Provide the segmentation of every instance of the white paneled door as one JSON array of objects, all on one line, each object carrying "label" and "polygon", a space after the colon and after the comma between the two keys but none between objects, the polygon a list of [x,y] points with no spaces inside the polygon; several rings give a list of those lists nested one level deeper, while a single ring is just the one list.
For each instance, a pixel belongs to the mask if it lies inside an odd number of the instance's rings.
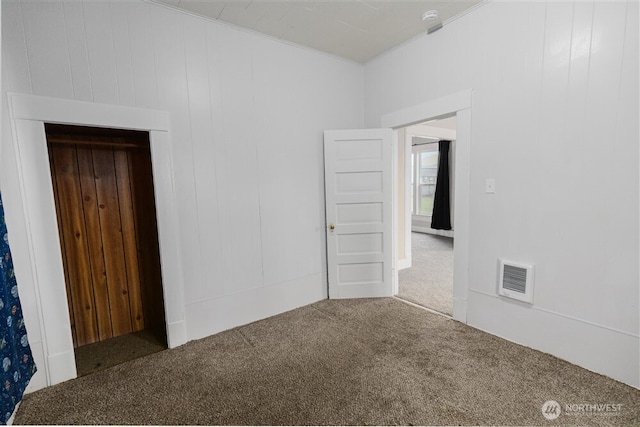
[{"label": "white paneled door", "polygon": [[368,129],[364,130],[333,130],[324,132],[327,245],[329,298],[356,298],[389,296],[393,295],[392,273],[392,144],[394,135],[392,129]]}]

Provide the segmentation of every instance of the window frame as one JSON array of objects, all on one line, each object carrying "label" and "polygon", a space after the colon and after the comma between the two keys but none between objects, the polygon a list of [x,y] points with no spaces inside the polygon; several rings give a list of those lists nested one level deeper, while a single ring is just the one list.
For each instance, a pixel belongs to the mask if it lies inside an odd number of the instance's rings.
[{"label": "window frame", "polygon": [[[412,200],[411,209],[411,215],[427,218],[433,217],[431,213],[420,213],[418,207],[420,204],[420,189],[424,184],[419,183],[420,179],[421,161],[421,154],[425,152],[436,152],[439,157],[439,147],[438,140],[433,140],[433,141],[416,144],[412,144],[411,161],[411,177],[410,188]],[[433,184],[434,188],[437,183],[437,170],[439,166],[439,158],[436,162],[436,178]]]}]

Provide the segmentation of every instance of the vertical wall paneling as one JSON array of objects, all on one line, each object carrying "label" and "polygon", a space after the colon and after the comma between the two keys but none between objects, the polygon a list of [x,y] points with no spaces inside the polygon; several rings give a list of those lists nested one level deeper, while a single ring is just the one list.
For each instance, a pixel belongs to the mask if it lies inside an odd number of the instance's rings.
[{"label": "vertical wall paneling", "polygon": [[[469,218],[469,271],[468,318],[469,324],[552,354],[637,386],[640,382],[638,355],[639,301],[638,274],[638,94],[638,2],[489,2],[433,34],[418,38],[365,64],[365,124],[375,127],[383,116],[433,98],[433,81],[444,94],[472,88]],[[507,256],[536,264],[536,289],[533,306],[525,309],[496,296],[496,258]],[[424,67],[424,56],[414,52],[430,53],[429,61],[440,65],[420,76],[403,70]],[[490,197],[484,193],[484,180],[495,177],[498,191]],[[437,47],[457,45],[466,54],[458,58]],[[562,334],[562,339],[550,339],[545,332],[550,325]],[[599,346],[591,336],[606,336],[610,346]],[[446,74],[453,66],[464,71]]]},{"label": "vertical wall paneling", "polygon": [[[199,235],[199,251],[203,259],[208,259],[207,268],[202,271],[203,276],[199,280],[204,280],[208,277],[219,277],[222,244],[218,234],[217,201],[217,187],[214,159],[214,144],[211,120],[211,105],[209,79],[207,64],[207,45],[206,22],[202,20],[194,22],[188,18],[181,21],[184,39],[193,41],[184,45],[184,55],[190,116],[190,126],[193,143],[191,145],[193,164],[191,178],[197,195],[196,204]],[[207,297],[206,294],[187,294],[187,301],[197,301]],[[194,293],[206,288],[191,288]]]},{"label": "vertical wall paneling", "polygon": [[[586,138],[587,134],[584,124],[586,103],[586,98],[589,73],[590,52],[592,39],[591,35],[594,9],[594,2],[579,2],[574,5],[574,10],[572,26],[570,67],[567,86],[567,96],[565,134],[569,141],[574,141]],[[568,149],[576,149],[576,145],[570,144]]]},{"label": "vertical wall paneling", "polygon": [[[534,158],[533,164],[544,162],[548,165],[545,182],[552,177],[557,177],[561,187],[567,185],[563,192],[548,192],[543,188],[532,189],[538,197],[552,197],[555,205],[561,205],[566,193],[572,193],[570,180],[559,178],[558,174],[563,173],[562,156],[547,157],[550,150],[563,152],[568,148],[564,138],[566,121],[568,92],[571,64],[571,48],[574,7],[574,3],[548,3],[546,7],[542,55],[539,104],[546,108],[537,108],[537,129],[545,131],[537,134],[538,146],[546,149],[533,149],[530,155]],[[541,288],[536,297],[539,304],[556,310],[564,298],[571,298],[574,289],[567,287],[556,288]],[[578,258],[573,258],[570,252],[557,255],[566,263],[571,263],[574,267],[578,267]],[[541,274],[548,274],[546,263],[543,258],[536,260],[541,266]],[[569,224],[558,224],[558,233],[567,233]],[[547,210],[551,215],[553,205],[549,205]],[[565,281],[569,278],[564,276],[561,280]],[[555,197],[550,195],[555,193]]]},{"label": "vertical wall paneling", "polygon": [[[625,29],[617,105],[617,111],[615,125],[606,139],[607,145],[611,151],[610,156],[613,172],[610,180],[620,183],[640,182],[640,169],[635,161],[639,156],[640,126],[637,116],[640,101],[639,58],[639,2],[627,2]],[[638,202],[633,197],[622,200],[608,219],[607,224],[612,234],[629,236],[624,242],[607,240],[605,250],[608,261],[605,272],[611,291],[623,293],[629,288],[640,282],[640,270],[636,267],[637,255],[640,249],[640,239],[632,237],[640,235],[638,218],[634,209]],[[602,322],[611,323],[620,315],[624,316],[626,323],[637,325],[634,332],[640,335],[640,299],[636,299],[635,310],[625,310],[626,301],[611,298],[600,301],[603,306]]]},{"label": "vertical wall paneling", "polygon": [[[20,296],[26,324],[27,324],[30,343],[36,363],[46,372],[48,364],[45,355],[46,337],[41,329],[42,319],[42,312],[38,311],[39,303],[39,298],[34,285],[35,280],[29,260],[30,251],[27,240],[19,237],[26,235],[27,229],[26,221],[21,221],[24,216],[20,198],[15,197],[19,192],[19,187],[12,185],[12,177],[17,177],[17,165],[9,160],[15,158],[15,145],[10,143],[10,140],[4,140],[0,142],[3,146],[0,151],[2,151],[0,170],[6,178],[2,180],[2,196],[5,209],[5,215],[9,230],[9,235],[15,272],[20,285]],[[47,384],[45,376],[41,375],[32,379],[30,386],[31,390],[39,388]],[[10,135],[10,121],[5,119],[9,110],[3,108],[3,133],[8,132]],[[57,302],[66,303],[66,298],[64,292]],[[7,199],[15,209],[8,208]],[[3,4],[2,18],[6,16]],[[2,77],[7,77],[4,71]],[[6,103],[6,96],[2,100]],[[2,29],[6,27],[3,22]],[[25,311],[25,306],[30,308]],[[3,61],[4,66],[7,61]]]},{"label": "vertical wall paneling", "polygon": [[[269,110],[268,105],[275,98],[286,109],[290,106],[298,105],[297,95],[300,91],[296,88],[284,92],[282,83],[286,80],[296,85],[295,68],[283,70],[279,74],[274,71],[284,51],[269,52],[258,48],[253,60],[262,71],[254,75],[255,88],[254,95],[256,110],[265,112],[255,117],[256,131],[261,137],[256,140],[257,154],[261,160],[258,179],[260,187],[260,210],[261,244],[265,247],[277,248],[276,252],[263,252],[263,275],[265,284],[269,285],[292,277],[292,272],[296,267],[291,251],[302,250],[300,245],[288,245],[291,235],[299,236],[298,222],[293,220],[292,215],[296,215],[298,210],[291,211],[292,205],[291,199],[295,199],[294,187],[298,184],[293,180],[286,180],[286,176],[293,173],[297,162],[289,162],[282,153],[286,152],[295,157],[296,146],[292,143],[298,136],[298,126],[294,119],[287,127],[282,124],[272,125],[277,122],[275,110]],[[299,176],[298,180],[306,182],[305,177]],[[285,109],[287,116],[294,113]],[[290,226],[292,229],[285,232]]]},{"label": "vertical wall paneling", "polygon": [[[627,7],[626,2],[609,4],[595,1],[593,10],[588,75],[585,96],[585,107],[580,140],[573,145],[574,150],[567,151],[563,158],[570,159],[577,149],[581,154],[580,159],[575,158],[566,163],[566,167],[557,170],[557,177],[566,176],[567,188],[571,193],[573,204],[568,210],[591,211],[590,215],[577,216],[567,227],[565,236],[580,245],[578,250],[566,251],[562,254],[569,265],[577,269],[584,263],[584,259],[604,259],[586,248],[606,248],[613,243],[611,239],[612,228],[619,218],[615,218],[605,210],[593,207],[593,194],[608,194],[612,182],[617,182],[615,171],[637,167],[629,161],[629,156],[616,156],[615,149],[600,151],[603,143],[608,144],[616,133],[616,121],[618,101],[620,94],[620,78]],[[599,324],[603,324],[603,315],[615,307],[604,310],[600,296],[601,290],[596,286],[585,288],[576,285],[563,287],[564,292],[558,299],[558,310],[582,318],[582,312],[591,312],[590,318]],[[629,292],[624,280],[612,280],[611,272],[616,270],[633,274],[631,267],[620,262],[620,258],[605,255],[607,262],[593,264],[589,267],[591,279],[603,283],[611,281],[610,290],[624,295]],[[636,208],[627,201],[609,200],[624,212]],[[607,179],[599,179],[592,169],[596,167],[611,171]],[[559,276],[568,281],[572,274],[568,270]],[[621,141],[615,145],[621,144],[625,151],[632,147]],[[584,229],[595,227],[593,233],[584,233]],[[627,246],[623,239],[614,244]],[[620,321],[612,321],[611,325],[621,326]],[[579,289],[578,303],[573,302]],[[611,316],[607,315],[610,321],[621,314]],[[584,191],[587,182],[589,191]]]},{"label": "vertical wall paneling", "polygon": [[[154,174],[160,183],[159,203],[176,207],[176,213],[159,209],[160,234],[166,242],[178,237],[180,244],[162,245],[163,259],[177,259],[169,267],[163,262],[162,271],[179,263],[180,269],[170,270],[168,314],[170,335],[179,343],[313,302],[326,295],[323,268],[322,130],[363,127],[362,65],[280,42],[145,1],[76,2],[37,0],[33,2],[3,2],[3,33],[10,27],[18,30],[3,39],[3,91],[33,94],[96,102],[86,106],[88,111],[120,104],[165,111],[170,125],[153,138]],[[29,199],[27,205],[39,206],[48,197],[35,186],[33,199],[21,193],[16,171],[19,156],[3,156],[3,177],[10,176],[7,205],[22,207],[21,198]],[[14,219],[17,240],[26,241],[29,228],[38,229],[37,242],[43,231],[26,220],[36,215],[16,208],[7,214]],[[22,249],[16,244],[17,265],[29,272],[41,262],[62,263],[44,258],[31,258],[27,245]],[[49,346],[58,353],[68,353],[64,335],[58,330]],[[58,363],[51,378],[68,379],[72,370],[61,371]],[[188,305],[176,307],[173,301],[184,301],[180,286],[184,286]],[[4,145],[11,142],[12,132],[4,130]],[[21,142],[16,146],[30,155],[36,147],[23,147]],[[33,299],[24,310],[39,312]],[[42,331],[36,326],[30,335],[37,338]],[[141,270],[141,281],[152,280]],[[42,60],[42,53],[51,58],[51,63]],[[148,308],[143,304],[146,328]],[[64,123],[73,123],[66,113]],[[134,212],[137,197],[132,195]],[[123,122],[104,119],[97,122]]]},{"label": "vertical wall paneling", "polygon": [[93,100],[100,103],[119,104],[119,91],[118,74],[116,68],[116,54],[114,50],[113,32],[111,25],[111,17],[109,3],[105,1],[82,2],[85,24],[86,39],[93,92]]},{"label": "vertical wall paneling", "polygon": [[220,76],[223,81],[221,96],[223,100],[225,128],[224,142],[228,161],[241,167],[227,168],[227,179],[241,192],[228,192],[226,202],[230,213],[229,226],[224,239],[231,254],[231,280],[227,287],[227,292],[235,292],[248,289],[262,283],[262,257],[258,181],[258,167],[256,155],[257,134],[254,127],[246,124],[255,120],[255,106],[253,94],[254,63],[253,54],[252,37],[246,33],[224,28],[221,32],[221,67]]},{"label": "vertical wall paneling", "polygon": [[[610,137],[616,123],[615,118],[617,111],[617,102],[620,95],[620,74],[625,36],[625,29],[627,6],[626,2],[607,3],[595,2],[591,38],[589,72],[587,91],[587,104],[585,122],[589,123],[590,141],[603,140]],[[600,104],[610,105],[612,108],[603,109]],[[598,84],[601,82],[607,82],[607,84]],[[596,121],[601,124],[596,126]]]},{"label": "vertical wall paneling", "polygon": [[92,101],[93,97],[89,64],[89,56],[87,44],[84,17],[84,7],[82,2],[74,1],[63,1],[64,25],[66,33],[66,39],[69,47],[67,52],[69,59],[74,99],[86,101]]},{"label": "vertical wall paneling", "polygon": [[[113,12],[125,13],[128,19],[128,30],[131,53],[131,62],[133,79],[134,95],[137,106],[147,108],[158,109],[158,87],[154,52],[153,31],[150,7],[140,2],[116,2],[111,5]],[[120,9],[126,5],[127,9],[124,12]]]},{"label": "vertical wall paneling", "polygon": [[72,81],[65,30],[65,24],[62,4],[58,2],[19,2],[23,15],[23,23],[25,31],[26,49],[28,56],[31,83],[34,93],[53,97],[72,98],[73,94]]},{"label": "vertical wall paneling", "polygon": [[134,88],[131,37],[129,33],[129,21],[128,16],[130,12],[130,2],[113,1],[109,0],[108,4],[110,11],[112,32],[113,34],[113,46],[118,88],[118,97],[120,105],[136,105],[135,91]]},{"label": "vertical wall paneling", "polygon": [[[4,2],[2,5],[2,38],[3,42],[2,51],[2,76],[3,86],[12,87],[14,90],[25,93],[32,93],[32,87],[27,47],[25,38],[24,23],[22,11],[22,2]],[[3,126],[3,135],[7,135],[10,130],[10,126]],[[3,117],[8,117],[8,109],[3,108]],[[6,98],[2,101],[6,104]]]},{"label": "vertical wall paneling", "polygon": [[211,124],[212,136],[211,143],[206,148],[211,156],[210,160],[214,173],[213,180],[216,184],[215,190],[217,207],[212,217],[217,219],[217,225],[209,220],[208,227],[215,227],[219,239],[218,248],[214,248],[219,256],[218,261],[218,281],[222,284],[230,284],[232,280],[232,253],[227,248],[225,244],[231,236],[232,232],[229,226],[231,214],[228,208],[230,198],[233,193],[233,184],[228,181],[228,170],[230,166],[227,160],[226,140],[227,128],[224,118],[224,107],[223,88],[224,82],[221,75],[222,64],[221,46],[224,42],[223,36],[227,29],[222,27],[206,25],[206,32],[207,68],[209,85],[210,117],[206,120]]},{"label": "vertical wall paneling", "polygon": [[[175,182],[176,192],[181,195],[182,202],[178,207],[178,213],[183,226],[181,233],[185,281],[189,284],[199,284],[202,277],[201,254],[197,246],[199,241],[197,202],[193,179],[193,161],[191,145],[192,137],[190,123],[190,114],[183,37],[179,14],[165,8],[152,8],[152,21],[154,50],[157,64],[163,64],[157,68],[159,99],[159,108],[170,112],[172,120],[173,138],[173,164],[177,173]],[[184,289],[188,296],[191,285],[187,285]]]}]

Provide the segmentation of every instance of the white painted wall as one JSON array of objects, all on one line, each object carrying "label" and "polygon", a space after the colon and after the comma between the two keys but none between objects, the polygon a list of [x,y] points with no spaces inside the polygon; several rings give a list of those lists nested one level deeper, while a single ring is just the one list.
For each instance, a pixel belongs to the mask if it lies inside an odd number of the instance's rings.
[{"label": "white painted wall", "polygon": [[[640,388],[639,285],[639,129],[638,2],[577,2],[492,2],[451,23],[439,31],[414,40],[368,63],[365,68],[365,125],[376,128],[384,116],[461,90],[473,89],[470,172],[469,290],[467,312],[468,323],[497,335],[552,354]],[[534,263],[536,278],[533,307],[497,297],[497,258]],[[496,178],[496,194],[484,194],[485,178]]]},{"label": "white painted wall", "polygon": [[[3,123],[8,124],[6,92],[13,92],[166,111],[170,113],[176,191],[178,200],[188,339],[195,339],[327,297],[324,222],[322,131],[326,129],[362,127],[363,66],[143,1],[110,1],[86,2],[47,0],[30,2],[2,1],[2,85]],[[42,336],[34,289],[28,278],[33,267],[26,242],[26,216],[22,206],[10,126],[3,126],[0,169],[15,262],[23,304],[30,337],[37,342]],[[42,348],[33,350],[41,358]]]},{"label": "white painted wall", "polygon": [[[2,1],[2,154],[0,172],[18,279],[29,276],[30,263],[11,132],[7,119],[6,91],[169,111],[171,118],[181,230],[188,336],[197,338],[326,297],[322,156],[322,129],[379,126],[383,116],[460,91],[473,90],[471,141],[470,220],[467,319],[470,324],[639,387],[638,142],[638,2],[489,3],[428,36],[421,37],[365,65],[359,65],[144,2],[80,2],[70,1],[22,2]],[[497,257],[535,263],[537,280],[533,308],[496,297]],[[37,340],[42,335],[32,286],[22,279],[21,294],[30,335]],[[484,179],[496,178],[497,193],[484,195]]]}]

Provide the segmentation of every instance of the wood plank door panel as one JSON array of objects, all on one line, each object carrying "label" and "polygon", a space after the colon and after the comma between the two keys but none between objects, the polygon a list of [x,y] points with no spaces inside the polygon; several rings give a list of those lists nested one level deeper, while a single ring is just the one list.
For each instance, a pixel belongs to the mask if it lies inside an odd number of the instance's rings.
[{"label": "wood plank door panel", "polygon": [[66,281],[74,346],[77,347],[151,327],[159,338],[166,341],[160,262],[148,136],[144,138],[127,138],[117,134],[113,135],[96,135],[94,130],[75,131],[69,126],[47,125],[51,170]]},{"label": "wood plank door panel", "polygon": [[[70,321],[72,337],[74,344],[77,342],[77,335],[75,325],[75,320],[73,303],[71,299],[71,288],[69,283],[69,279],[65,280],[67,300],[68,302],[70,317]],[[49,150],[49,161],[52,174],[52,185],[55,198],[58,199],[58,188],[57,181],[59,180],[55,171],[56,165],[52,150]],[[56,215],[58,223],[58,229],[61,230],[62,226],[61,220],[62,216],[60,205],[57,201],[55,204],[56,210]],[[63,256],[63,270],[66,278],[69,278],[68,262],[66,256]],[[65,253],[65,243],[63,239],[62,232],[60,235],[61,249],[62,253]]]},{"label": "wood plank door panel", "polygon": [[161,291],[162,283],[158,235],[157,234],[157,219],[155,210],[150,208],[154,199],[154,188],[153,184],[150,151],[137,150],[131,152],[129,159],[129,166],[131,175],[135,174],[136,179],[131,187],[132,193],[133,209],[138,241],[145,243],[138,245],[138,254],[145,323],[145,327],[158,332],[165,328],[164,305],[163,295]]},{"label": "wood plank door panel", "polygon": [[130,174],[129,160],[130,154],[122,150],[114,150],[114,162],[116,181],[120,207],[121,231],[124,255],[124,261],[128,286],[131,323],[133,331],[144,330],[144,325],[143,301],[140,278],[137,243],[137,231],[135,226],[131,185],[132,180]]},{"label": "wood plank door panel", "polygon": [[[101,243],[102,235],[100,229],[100,221],[98,209],[92,153],[90,149],[76,149],[78,161],[78,169],[82,194],[84,217],[88,240],[95,243],[88,245],[91,268],[91,276],[95,301],[108,301],[107,281],[103,250]],[[96,304],[96,316],[98,331],[98,342],[113,337],[113,331],[111,323],[111,312],[108,304]],[[83,341],[89,343],[95,341]]]},{"label": "wood plank door panel", "polygon": [[78,345],[94,342],[98,340],[98,331],[95,313],[94,300],[88,244],[86,233],[81,187],[79,179],[77,158],[75,146],[60,146],[52,150],[53,167],[56,183],[59,216],[59,226],[62,231],[61,236],[61,243],[67,259],[65,272],[70,292],[68,299],[73,311],[73,319],[72,330],[75,330],[75,335]]},{"label": "wood plank door panel", "polygon": [[129,292],[127,280],[126,268],[123,251],[123,243],[120,212],[119,195],[117,190],[113,152],[112,148],[92,148],[93,162],[97,198],[105,266],[106,270],[108,295],[114,336],[117,336],[132,332],[129,298]]}]

